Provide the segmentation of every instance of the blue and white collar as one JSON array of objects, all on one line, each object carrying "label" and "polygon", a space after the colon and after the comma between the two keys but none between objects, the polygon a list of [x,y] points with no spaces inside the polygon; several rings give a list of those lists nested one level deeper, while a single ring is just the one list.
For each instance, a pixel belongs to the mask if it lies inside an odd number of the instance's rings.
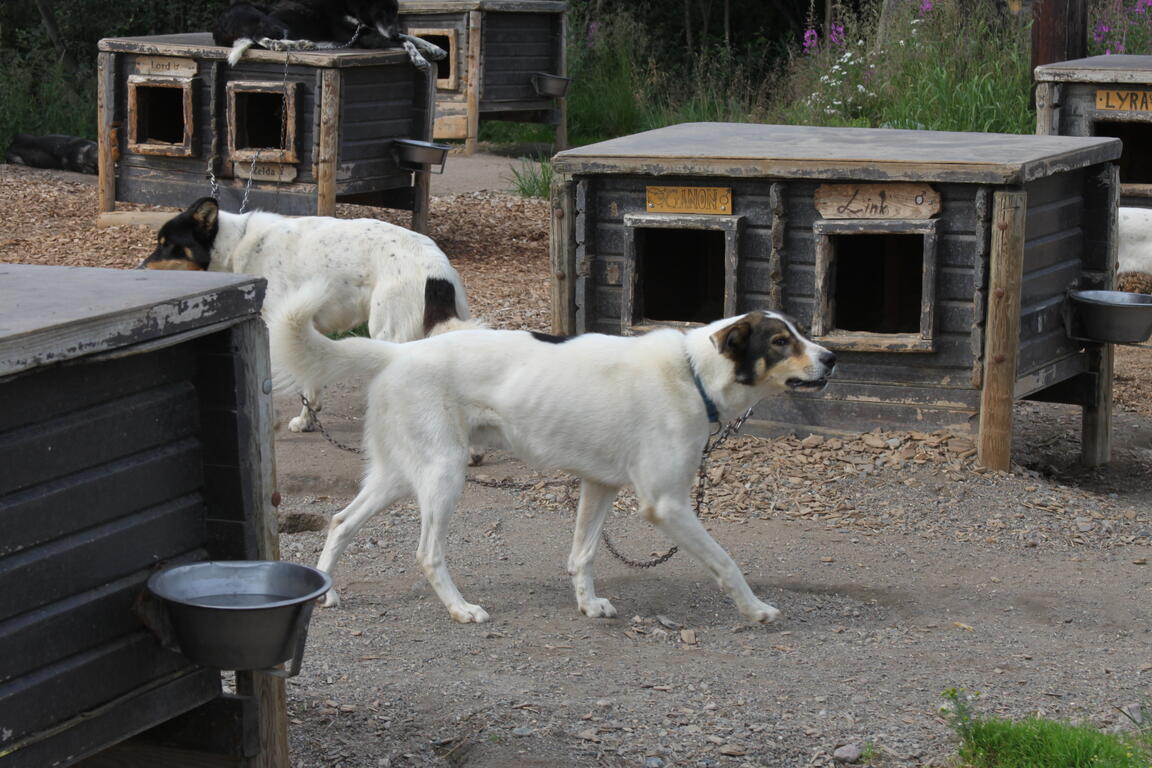
[{"label": "blue and white collar", "polygon": [[712,398],[708,395],[700,378],[690,358],[689,357],[688,364],[693,382],[705,406],[709,423],[719,423],[720,418],[718,407]]}]

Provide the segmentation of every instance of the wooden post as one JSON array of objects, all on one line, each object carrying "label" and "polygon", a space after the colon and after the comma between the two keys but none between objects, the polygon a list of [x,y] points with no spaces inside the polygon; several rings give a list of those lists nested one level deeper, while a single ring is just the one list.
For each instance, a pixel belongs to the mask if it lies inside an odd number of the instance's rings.
[{"label": "wooden post", "polygon": [[466,61],[466,81],[465,86],[466,108],[465,121],[466,119],[465,154],[471,155],[476,151],[478,142],[479,122],[479,107],[482,76],[482,58],[481,54],[482,36],[482,11],[474,10],[468,12],[468,47]]},{"label": "wooden post", "polygon": [[576,326],[575,313],[575,182],[566,176],[555,176],[551,190],[550,243],[550,260],[552,272],[552,333],[567,335],[575,333]]},{"label": "wooden post", "polygon": [[340,71],[334,68],[323,69],[321,77],[320,114],[315,166],[315,172],[317,187],[317,215],[334,217],[336,201],[336,170],[339,149]]},{"label": "wooden post", "polygon": [[114,134],[115,96],[114,82],[116,71],[115,54],[101,51],[98,55],[98,127],[97,132],[98,154],[98,212],[110,212],[115,210],[115,143],[118,137]]},{"label": "wooden post", "polygon": [[[1111,447],[1113,385],[1114,344],[1099,344],[1086,349],[1089,358],[1088,371],[1096,375],[1092,404],[1082,407],[1081,458],[1083,464],[1091,467],[1100,466],[1110,461]],[[1108,216],[1107,229],[1107,252],[1105,258],[1105,289],[1115,289],[1116,279],[1118,239],[1118,201],[1120,193],[1119,167],[1113,163],[1102,180],[1106,180],[1108,185],[1106,211]]]},{"label": "wooden post", "polygon": [[[559,98],[557,106],[558,118],[555,134],[555,143],[554,152],[563,151],[569,147],[568,128],[568,118],[567,95]],[[560,13],[559,75],[567,77],[567,65],[566,44],[568,31],[567,26],[567,13]]]},{"label": "wooden post", "polygon": [[[413,207],[411,221],[411,226],[414,231],[426,234],[428,229],[431,181],[431,170],[429,166],[424,169],[413,173]],[[437,95],[436,90],[436,71],[434,67],[425,74],[425,117],[423,123],[423,130],[417,135],[432,138]]]},{"label": "wooden post", "polygon": [[1023,190],[1001,190],[994,192],[990,257],[989,294],[985,334],[984,375],[979,419],[978,458],[983,465],[995,470],[1008,471],[1011,461],[1012,413],[1017,368],[1020,322],[1020,301],[1027,195]]},{"label": "wooden post", "polygon": [[1082,58],[1087,54],[1087,21],[1086,0],[1040,0],[1034,4],[1034,19],[1032,27],[1032,47],[1031,64],[1032,68],[1045,64]]}]

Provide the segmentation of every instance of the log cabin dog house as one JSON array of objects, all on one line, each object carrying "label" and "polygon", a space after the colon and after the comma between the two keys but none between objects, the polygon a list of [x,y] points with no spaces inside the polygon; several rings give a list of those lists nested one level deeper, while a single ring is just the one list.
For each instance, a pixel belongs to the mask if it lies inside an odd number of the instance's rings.
[{"label": "log cabin dog house", "polygon": [[400,0],[400,16],[409,33],[433,42],[448,52],[448,57],[432,65],[437,68],[436,90],[437,102],[434,135],[435,139],[464,139],[466,153],[475,152],[481,119],[542,123],[555,126],[557,150],[567,147],[566,67],[565,44],[567,3],[557,0]]},{"label": "log cabin dog house", "polygon": [[1013,400],[1031,398],[1078,404],[1084,410],[1083,453],[1090,464],[1109,458],[1111,346],[1069,339],[1062,320],[1069,288],[1111,288],[1115,274],[1116,165],[1121,143],[1112,139],[711,123],[676,125],[561,152],[554,157],[552,239],[554,328],[557,333],[638,333],[655,326],[703,323],[758,308],[783,309],[838,355],[838,370],[825,392],[767,399],[756,407],[751,427],[763,431],[796,428],[858,432],[874,429],[946,429],[977,434],[980,457],[988,466],[1008,468]]},{"label": "log cabin dog house", "polygon": [[236,672],[235,694],[223,693],[220,670],[198,666],[165,646],[147,619],[146,579],[160,566],[204,560],[266,560],[278,557],[267,332],[259,315],[264,279],[220,273],[135,271],[0,264],[0,437],[0,653],[0,766],[11,768],[143,766],[259,768],[288,765],[284,680],[259,672]]},{"label": "log cabin dog house", "polygon": [[415,68],[403,50],[341,49],[283,53],[251,48],[233,68],[225,60],[230,49],[214,45],[209,32],[100,40],[99,45],[99,209],[113,212],[118,201],[184,207],[197,198],[213,193],[227,211],[256,208],[294,215],[333,215],[338,201],[413,211],[413,230],[426,230],[429,193],[429,165],[405,162],[404,143],[430,141],[434,106],[434,75]]},{"label": "log cabin dog house", "polygon": [[1152,55],[1102,55],[1038,66],[1034,71],[1038,135],[1095,136],[1117,137],[1123,141],[1123,153],[1119,162],[1120,206],[1152,207]]}]

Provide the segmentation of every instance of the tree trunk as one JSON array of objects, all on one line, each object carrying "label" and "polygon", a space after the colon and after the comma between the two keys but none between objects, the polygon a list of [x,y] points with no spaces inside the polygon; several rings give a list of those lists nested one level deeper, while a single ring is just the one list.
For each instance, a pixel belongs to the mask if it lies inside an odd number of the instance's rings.
[{"label": "tree trunk", "polygon": [[66,73],[74,78],[77,74],[77,63],[68,51],[62,39],[53,9],[49,0],[35,0],[35,4],[41,16],[48,36]]},{"label": "tree trunk", "polygon": [[684,20],[687,52],[690,56],[694,51],[693,30],[691,8],[693,0],[684,0]]}]

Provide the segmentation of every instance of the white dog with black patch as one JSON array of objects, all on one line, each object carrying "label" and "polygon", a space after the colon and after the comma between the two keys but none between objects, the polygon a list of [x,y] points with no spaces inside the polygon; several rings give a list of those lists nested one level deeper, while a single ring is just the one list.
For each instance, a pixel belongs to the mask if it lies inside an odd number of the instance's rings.
[{"label": "white dog with black patch", "polygon": [[[366,323],[371,337],[403,342],[450,330],[470,317],[462,282],[443,251],[427,236],[375,219],[341,219],[317,216],[290,217],[262,211],[236,214],[221,211],[215,198],[201,198],[160,228],[156,248],[138,267],[151,269],[219,271],[259,275],[268,281],[263,313],[266,320],[281,298],[309,282],[320,281],[324,287],[323,303],[309,308],[316,327],[323,333],[340,333]],[[315,429],[315,415],[306,407],[288,425],[294,432]],[[313,411],[321,410],[318,388],[303,389]],[[286,362],[273,353],[272,364],[278,372]]]},{"label": "white dog with black patch", "polygon": [[[514,455],[541,468],[569,472],[582,478],[582,489],[568,565],[580,610],[589,617],[615,617],[616,608],[594,590],[592,567],[602,526],[619,487],[634,488],[644,517],[702,563],[744,616],[755,622],[773,622],[780,612],[754,595],[733,559],[718,545],[695,516],[689,492],[712,422],[737,416],[764,397],[786,390],[822,390],[836,365],[833,353],[805,338],[789,318],[760,310],[687,331],[661,329],[636,338],[590,334],[567,338],[520,331],[464,330],[406,344],[352,338],[334,341],[316,332],[311,312],[325,302],[323,285],[310,285],[280,303],[270,321],[272,355],[285,362],[295,383],[308,389],[351,374],[373,375],[363,435],[370,465],[358,496],[333,518],[318,567],[330,573],[355,534],[372,516],[406,496],[416,496],[422,518],[417,558],[436,593],[457,622],[485,622],[490,617],[482,607],[463,600],[444,562],[446,529],[464,487],[471,434],[495,434]],[[339,604],[337,592],[329,591],[325,605]]]}]

